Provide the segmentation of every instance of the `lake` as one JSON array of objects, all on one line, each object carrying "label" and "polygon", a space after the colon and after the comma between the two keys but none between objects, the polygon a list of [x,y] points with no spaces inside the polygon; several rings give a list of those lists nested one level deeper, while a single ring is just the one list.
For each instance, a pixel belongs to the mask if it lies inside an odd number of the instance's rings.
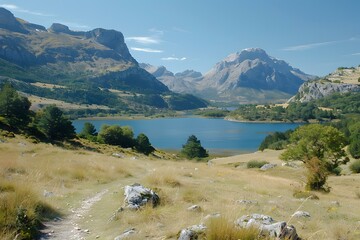
[{"label": "lake", "polygon": [[77,132],[81,131],[85,122],[92,122],[98,131],[103,124],[114,125],[129,126],[133,129],[135,136],[140,133],[144,133],[149,137],[150,141],[155,148],[171,150],[180,150],[187,140],[188,137],[193,134],[200,140],[202,145],[211,153],[218,153],[222,152],[230,154],[234,154],[257,151],[258,148],[263,139],[270,133],[276,131],[285,131],[289,129],[293,129],[300,125],[299,123],[254,123],[234,122],[221,119],[215,119],[190,117],[188,118],[167,118],[153,119],[131,120],[116,120],[112,119],[94,120],[74,120],[73,124]]}]

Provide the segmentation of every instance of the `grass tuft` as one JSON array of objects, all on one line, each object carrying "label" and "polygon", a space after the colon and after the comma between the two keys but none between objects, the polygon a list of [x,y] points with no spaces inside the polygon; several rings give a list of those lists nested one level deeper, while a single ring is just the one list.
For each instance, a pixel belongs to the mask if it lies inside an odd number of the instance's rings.
[{"label": "grass tuft", "polygon": [[206,239],[209,240],[239,240],[237,239],[246,240],[253,240],[262,239],[259,237],[259,233],[258,229],[254,228],[239,228],[234,225],[234,223],[223,217],[218,217],[220,218],[212,218],[207,225],[208,227],[206,231]]},{"label": "grass tuft", "polygon": [[260,168],[266,164],[270,163],[266,161],[250,160],[247,164],[247,168]]}]

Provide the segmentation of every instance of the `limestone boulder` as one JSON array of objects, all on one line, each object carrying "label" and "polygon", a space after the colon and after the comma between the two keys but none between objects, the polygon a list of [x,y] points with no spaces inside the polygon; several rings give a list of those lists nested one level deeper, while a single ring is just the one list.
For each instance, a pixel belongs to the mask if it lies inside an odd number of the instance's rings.
[{"label": "limestone boulder", "polygon": [[124,198],[125,206],[125,207],[130,209],[137,210],[141,208],[143,206],[147,204],[151,204],[154,208],[155,207],[160,204],[160,199],[158,195],[152,190],[141,185],[137,183],[134,184],[125,186],[124,192],[125,200]]}]

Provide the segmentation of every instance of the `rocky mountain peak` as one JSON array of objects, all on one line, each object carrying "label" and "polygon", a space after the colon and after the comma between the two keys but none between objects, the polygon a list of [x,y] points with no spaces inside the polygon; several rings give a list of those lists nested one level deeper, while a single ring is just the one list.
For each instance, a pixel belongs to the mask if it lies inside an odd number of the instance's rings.
[{"label": "rocky mountain peak", "polygon": [[198,78],[202,77],[202,73],[192,70],[185,70],[185,71],[178,73],[175,74],[176,77],[185,78]]},{"label": "rocky mountain peak", "polygon": [[22,33],[28,33],[28,32],[24,27],[15,17],[11,12],[4,8],[1,8],[0,6],[0,28],[6,29],[12,31]]},{"label": "rocky mountain peak", "polygon": [[69,28],[68,26],[58,23],[53,23],[49,29],[49,31],[56,33],[64,33],[68,34],[72,32]]},{"label": "rocky mountain peak", "polygon": [[270,58],[266,52],[263,49],[259,48],[246,48],[248,49],[244,49],[240,52],[234,53],[225,58],[224,61],[228,63],[240,63],[246,60],[254,60],[258,59],[266,62],[270,60]]},{"label": "rocky mountain peak", "polygon": [[121,32],[114,30],[109,30],[101,28],[96,28],[96,29],[89,31],[85,33],[85,37],[89,39],[93,39],[97,42],[121,54],[121,55],[124,59],[128,59],[137,64],[136,60],[132,58],[125,43],[123,34]]}]

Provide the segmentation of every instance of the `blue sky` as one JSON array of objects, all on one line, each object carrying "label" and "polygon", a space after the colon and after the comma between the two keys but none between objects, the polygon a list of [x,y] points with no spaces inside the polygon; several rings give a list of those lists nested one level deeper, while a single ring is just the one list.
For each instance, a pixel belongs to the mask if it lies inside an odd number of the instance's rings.
[{"label": "blue sky", "polygon": [[173,72],[178,72],[188,69],[192,69],[205,73],[216,63],[228,55],[248,47],[261,47],[271,56],[287,61],[291,65],[307,73],[322,76],[334,71],[338,67],[343,66],[347,67],[360,65],[360,0],[345,0],[341,1],[329,0],[211,0],[108,0],[99,1],[79,0],[33,0],[29,1],[19,0],[0,0],[0,5],[12,11],[14,15],[23,19],[49,27],[54,22],[64,23],[74,30],[89,30],[99,27],[121,31],[124,35],[131,54],[140,62],[144,62],[156,65],[163,65]]}]

